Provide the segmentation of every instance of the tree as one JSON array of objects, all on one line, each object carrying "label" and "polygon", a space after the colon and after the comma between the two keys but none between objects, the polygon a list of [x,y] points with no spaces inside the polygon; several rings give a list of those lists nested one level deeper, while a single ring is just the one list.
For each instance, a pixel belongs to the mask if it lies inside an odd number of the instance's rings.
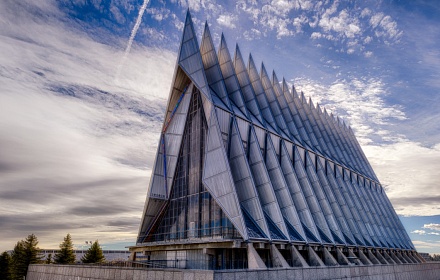
[{"label": "tree", "polygon": [[45,262],[45,264],[51,264],[52,262],[52,255],[53,254],[49,253]]},{"label": "tree", "polygon": [[24,276],[26,276],[29,264],[34,264],[41,263],[43,257],[40,252],[40,249],[37,247],[38,243],[38,239],[34,234],[30,234],[25,240],[18,241],[13,250],[11,258],[12,262],[11,269],[12,267],[12,280],[22,280]]},{"label": "tree", "polygon": [[81,259],[82,262],[85,263],[101,263],[105,261],[105,257],[104,256],[101,248],[97,240],[96,240]]},{"label": "tree", "polygon": [[0,256],[0,279],[9,280],[11,279],[11,258],[9,254],[5,251]]},{"label": "tree", "polygon": [[74,253],[72,240],[70,234],[66,234],[68,235],[65,237],[63,242],[59,245],[60,249],[61,250],[57,253],[56,253],[54,258],[54,262],[58,264],[70,264],[74,263],[76,258]]}]

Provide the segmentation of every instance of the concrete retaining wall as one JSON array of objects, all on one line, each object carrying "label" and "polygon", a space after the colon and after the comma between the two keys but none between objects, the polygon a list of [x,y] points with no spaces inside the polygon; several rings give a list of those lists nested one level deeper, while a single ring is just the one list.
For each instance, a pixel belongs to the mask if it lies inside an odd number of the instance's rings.
[{"label": "concrete retaining wall", "polygon": [[313,279],[317,280],[330,279],[342,279],[377,280],[381,279],[394,280],[440,280],[440,262],[434,263],[390,265],[362,266],[350,266],[306,268],[267,269],[261,270],[226,270],[222,271],[202,270],[166,269],[146,269],[96,266],[70,265],[30,265],[26,279],[29,280],[125,280],[234,280],[264,280],[271,279],[284,280],[291,279],[304,280]]}]

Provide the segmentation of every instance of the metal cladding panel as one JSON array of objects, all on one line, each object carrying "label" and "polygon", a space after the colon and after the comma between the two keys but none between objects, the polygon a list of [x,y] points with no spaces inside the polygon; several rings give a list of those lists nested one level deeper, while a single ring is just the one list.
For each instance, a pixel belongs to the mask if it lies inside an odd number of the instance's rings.
[{"label": "metal cladding panel", "polygon": [[283,215],[301,236],[305,240],[307,240],[298,215],[292,198],[286,182],[284,176],[283,172],[279,163],[278,157],[275,152],[275,147],[274,147],[269,134],[266,147],[266,166],[278,203],[280,208]]},{"label": "metal cladding panel", "polygon": [[[357,210],[360,215],[364,225],[368,232],[368,235],[371,241],[376,240],[377,240],[378,237],[375,231],[373,231],[368,215],[366,213],[367,209],[365,209],[363,204],[361,203],[361,199],[354,190],[356,187],[354,184],[352,179],[350,179],[349,173],[350,172],[345,169],[343,169],[344,179],[345,180],[347,185],[347,189],[349,192],[350,196],[355,205]],[[340,170],[336,171],[341,173]],[[363,239],[366,239],[365,235]],[[372,242],[372,246],[374,246]]]},{"label": "metal cladding panel", "polygon": [[299,114],[298,114],[302,123],[302,127],[303,125],[310,141],[311,146],[314,151],[318,151],[316,150],[317,148],[319,152],[319,145],[317,141],[308,119],[305,112],[304,106],[307,106],[307,104],[304,104],[302,100],[294,93],[294,103],[296,106],[297,110]]},{"label": "metal cladding panel", "polygon": [[202,39],[201,49],[202,59],[206,73],[208,83],[217,95],[230,110],[231,107],[221,71],[218,60],[212,40],[210,33],[209,28],[206,23]]},{"label": "metal cladding panel", "polygon": [[337,219],[331,206],[331,202],[322,189],[329,187],[327,181],[323,178],[322,182],[319,180],[315,164],[309,156],[310,152],[306,154],[307,165],[306,169],[309,180],[314,191],[314,193],[325,217],[328,225],[332,233],[336,234],[340,240],[345,241],[345,239],[337,222]]},{"label": "metal cladding panel", "polygon": [[328,150],[332,159],[336,160],[340,159],[336,151],[337,143],[334,142],[334,139],[332,134],[330,134],[328,125],[324,122],[324,120],[323,115],[319,106],[318,104],[317,109],[313,113],[315,114],[318,126],[321,131],[323,138],[324,136],[324,140],[327,144]]},{"label": "metal cladding panel", "polygon": [[297,106],[295,103],[294,96],[296,91],[294,87],[292,87],[292,94],[290,94],[287,84],[284,79],[283,82],[283,92],[284,96],[286,99],[289,107],[292,114],[293,120],[303,142],[304,143],[311,147],[312,144],[308,134],[301,119]]},{"label": "metal cladding panel", "polygon": [[406,242],[405,244],[414,250],[415,248],[412,242],[403,226],[394,209],[389,199],[386,195],[385,192],[381,192],[378,196],[379,198],[383,200],[383,205],[387,207],[386,208],[388,211],[388,213],[392,220],[395,225],[396,228],[400,230],[401,235],[404,239]]},{"label": "metal cladding panel", "polygon": [[265,147],[266,131],[256,126],[252,127],[254,128],[255,134],[258,141],[260,147]]},{"label": "metal cladding panel", "polygon": [[366,183],[362,176],[361,178],[360,183],[360,192],[366,201],[370,208],[370,210],[379,228],[380,229],[384,239],[383,240],[387,242],[389,246],[394,248],[395,247],[393,243],[395,243],[394,237],[391,233],[389,227],[386,222],[386,221],[381,212],[378,204],[374,202],[368,193],[366,187],[362,184]]},{"label": "metal cladding panel", "polygon": [[229,97],[230,101],[234,103],[240,110],[244,115],[248,116],[247,110],[245,106],[244,100],[239,83],[238,82],[230,55],[226,42],[222,33],[218,57],[220,67],[224,81]]},{"label": "metal cladding panel", "polygon": [[264,123],[260,109],[256,99],[255,93],[252,87],[250,79],[244,62],[237,44],[236,48],[234,60],[234,67],[236,75],[242,91],[244,100],[247,108],[261,123]]},{"label": "metal cladding panel", "polygon": [[275,135],[271,133],[267,134],[270,135],[272,142],[272,143],[274,147],[274,151],[278,156],[280,152],[280,143],[281,139],[280,137]]},{"label": "metal cladding panel", "polygon": [[303,193],[306,199],[311,213],[316,225],[323,231],[327,238],[328,238],[334,243],[333,237],[330,230],[323,212],[320,206],[317,198],[313,190],[306,171],[304,165],[304,163],[300,156],[299,147],[295,145],[294,158],[295,158],[294,165],[294,169],[301,187]]},{"label": "metal cladding panel", "polygon": [[379,199],[375,190],[371,189],[370,181],[368,181],[368,185],[369,186],[364,189],[365,194],[369,196],[371,202],[376,206],[376,210],[382,222],[388,233],[388,235],[391,239],[395,246],[395,248],[402,248],[402,244],[403,244],[401,237],[390,220],[388,215],[385,210],[385,207]]},{"label": "metal cladding panel", "polygon": [[267,236],[270,236],[268,227],[266,223],[256,187],[252,177],[251,172],[242,143],[242,139],[234,118],[232,125],[230,140],[229,162],[231,167],[232,175],[240,203],[248,212],[254,220]]},{"label": "metal cladding panel", "polygon": [[339,189],[340,187],[335,180],[334,173],[330,171],[330,176],[325,174],[325,168],[326,164],[325,160],[321,162],[321,158],[320,156],[317,162],[317,174],[336,219],[341,230],[347,238],[346,239],[347,244],[350,242],[354,245],[355,240],[353,234],[357,233],[357,228],[353,227],[354,223],[351,213],[342,196]]},{"label": "metal cladding panel", "polygon": [[399,219],[395,219],[392,208],[387,204],[384,198],[386,195],[380,192],[372,191],[371,195],[379,204],[384,216],[387,220],[388,224],[393,232],[396,239],[402,248],[413,248],[412,243],[403,227],[402,227],[401,223]]},{"label": "metal cladding panel", "polygon": [[[258,103],[261,111],[265,120],[269,124],[278,132],[279,127],[276,122],[275,117],[270,107],[269,100],[268,102],[267,95],[268,93],[265,92],[264,88],[260,79],[260,75],[258,73],[251,55],[249,55],[248,70],[249,77]],[[286,128],[284,123],[284,129]]]},{"label": "metal cladding panel", "polygon": [[263,209],[270,218],[281,231],[285,236],[289,236],[278,202],[275,195],[274,188],[271,182],[267,169],[265,165],[263,156],[254,130],[251,128],[249,143],[249,155],[248,160],[251,171],[260,200]]},{"label": "metal cladding panel", "polygon": [[318,143],[320,149],[324,154],[329,155],[329,149],[326,142],[324,140],[323,136],[319,127],[318,126],[317,121],[312,111],[315,110],[313,106],[313,103],[310,97],[309,101],[309,105],[311,106],[305,106],[303,107],[307,118],[309,121],[312,130],[317,139]]},{"label": "metal cladding panel", "polygon": [[[240,118],[235,118],[236,122],[237,122],[237,126],[240,133],[241,139],[247,143],[248,139],[249,131],[250,127],[250,123],[247,121]],[[248,147],[245,147],[245,151],[246,149]]]},{"label": "metal cladding panel", "polygon": [[[288,127],[291,134],[295,139],[296,140],[300,142],[302,141],[297,128],[294,122],[292,113],[288,105],[288,103],[284,95],[283,91],[277,78],[275,72],[273,72],[272,79],[272,83],[273,89],[279,104],[281,110],[285,120],[286,124]],[[283,85],[285,82],[283,78],[283,80]]]},{"label": "metal cladding panel", "polygon": [[279,104],[272,86],[272,83],[268,76],[265,68],[263,64],[262,65],[260,75],[261,82],[266,93],[267,98],[270,105],[271,110],[278,126],[283,132],[290,136],[290,132],[288,128]]},{"label": "metal cladding panel", "polygon": [[228,112],[224,110],[217,108],[216,109],[217,116],[219,123],[220,130],[223,136],[224,135],[229,135],[230,125],[230,120],[231,114]]},{"label": "metal cladding panel", "polygon": [[298,151],[298,155],[301,160],[303,165],[305,165],[306,161],[305,156],[305,149],[301,148],[303,147],[295,146],[296,150]]},{"label": "metal cladding panel", "polygon": [[212,112],[208,128],[207,146],[205,152],[205,159],[202,179],[205,186],[215,200],[216,201],[233,224],[242,237],[246,240],[248,239],[248,234],[239,205],[238,197],[234,185],[230,168],[227,159],[225,148],[220,136],[220,131],[217,118],[213,110]]},{"label": "metal cladding panel", "polygon": [[210,93],[207,87],[207,81],[205,75],[201,56],[194,30],[192,21],[189,11],[186,17],[183,36],[180,47],[178,60],[178,64],[185,72],[191,79],[202,93],[208,100],[212,100],[211,99]]},{"label": "metal cladding panel", "polygon": [[358,185],[357,180],[352,180],[352,183],[354,187],[353,189],[360,201],[366,214],[368,217],[371,225],[375,233],[378,238],[378,241],[383,240],[387,237],[385,235],[384,237],[384,232],[382,228],[381,227],[380,223],[378,223],[375,216],[372,211],[369,200],[366,199],[368,198],[364,196],[361,191],[361,187]]},{"label": "metal cladding panel", "polygon": [[403,248],[410,248],[414,249],[414,246],[408,236],[399,219],[394,216],[395,212],[391,205],[387,205],[388,203],[387,204],[386,194],[383,192],[378,192],[376,195],[378,200],[381,201],[381,204],[386,214],[393,229],[394,229],[398,236],[398,240],[399,240],[402,247]]},{"label": "metal cladding panel", "polygon": [[[351,232],[358,241],[354,240],[358,243],[356,245],[365,246],[363,234],[367,234],[366,229],[362,234],[362,230],[360,228],[359,223],[361,223],[360,217],[357,211],[354,207],[354,205],[351,201],[351,197],[347,197],[348,195],[345,189],[346,187],[341,175],[338,171],[335,175],[335,172],[330,164],[326,160],[327,176],[328,180],[340,207],[345,217]],[[350,200],[350,203],[347,201]]]}]

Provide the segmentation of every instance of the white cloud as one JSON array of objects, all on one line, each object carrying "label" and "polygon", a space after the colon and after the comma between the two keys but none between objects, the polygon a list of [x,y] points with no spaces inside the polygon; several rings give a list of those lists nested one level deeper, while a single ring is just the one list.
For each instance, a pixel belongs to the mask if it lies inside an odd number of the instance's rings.
[{"label": "white cloud", "polygon": [[439,253],[440,251],[440,242],[433,242],[417,240],[412,240],[413,243],[417,250],[422,252],[426,250],[426,249],[435,250],[434,253]]},{"label": "white cloud", "polygon": [[229,14],[221,14],[217,19],[218,24],[225,27],[232,29],[233,29],[236,27],[235,22],[237,21],[237,17],[235,15]]},{"label": "white cloud", "polygon": [[[0,251],[10,249],[17,240],[33,232],[39,237],[41,247],[56,247],[68,231],[75,240],[99,239],[101,243],[129,240],[134,243],[145,198],[149,173],[156,150],[158,136],[174,67],[175,55],[166,51],[134,46],[117,81],[113,80],[117,69],[116,62],[125,52],[94,41],[80,31],[68,28],[54,17],[44,20],[36,18],[25,9],[17,11],[3,1],[0,7],[0,16],[11,23],[0,30],[0,64],[2,68],[0,75],[0,155],[0,236]],[[18,12],[25,16],[17,17]]]},{"label": "white cloud", "polygon": [[312,38],[310,39],[318,39],[322,37],[322,34],[318,32],[313,32],[310,37]]},{"label": "white cloud", "polygon": [[366,56],[367,58],[372,56],[373,54],[374,53],[370,51],[366,51],[364,54],[365,58]]},{"label": "white cloud", "polygon": [[433,230],[440,231],[440,224],[435,223],[432,223],[428,224],[424,224],[423,228],[429,229]]},{"label": "white cloud", "polygon": [[410,233],[413,233],[421,235],[425,235],[426,233],[426,231],[422,230],[415,230]]},{"label": "white cloud", "polygon": [[440,167],[440,143],[432,147],[424,147],[420,144],[406,140],[401,140],[401,142],[378,146],[379,145],[370,145],[362,146],[379,179],[385,188],[388,196],[392,202],[398,214],[409,216],[428,216],[440,214],[440,208],[438,204],[440,197],[438,193],[438,179],[435,175]]}]

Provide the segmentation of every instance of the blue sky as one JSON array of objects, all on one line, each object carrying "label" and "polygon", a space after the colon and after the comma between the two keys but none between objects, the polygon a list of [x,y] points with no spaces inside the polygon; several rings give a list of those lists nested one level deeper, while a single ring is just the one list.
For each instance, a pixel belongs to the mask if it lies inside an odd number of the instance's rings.
[{"label": "blue sky", "polygon": [[[440,207],[439,180],[440,160],[439,94],[440,84],[440,7],[433,1],[221,1],[210,0],[168,1],[147,1],[55,0],[21,1],[5,0],[0,2],[0,234],[0,251],[12,248],[15,242],[33,232],[39,237],[41,247],[56,248],[69,231],[79,248],[88,240],[99,239],[106,248],[122,248],[135,242],[172,77],[186,10],[190,8],[199,38],[206,20],[209,24],[216,46],[223,31],[231,52],[237,42],[245,58],[251,52],[258,66],[263,60],[267,70],[275,72],[328,110],[339,116],[353,128],[362,147],[417,248],[423,252],[440,253]],[[142,17],[137,17],[146,3]]]}]

